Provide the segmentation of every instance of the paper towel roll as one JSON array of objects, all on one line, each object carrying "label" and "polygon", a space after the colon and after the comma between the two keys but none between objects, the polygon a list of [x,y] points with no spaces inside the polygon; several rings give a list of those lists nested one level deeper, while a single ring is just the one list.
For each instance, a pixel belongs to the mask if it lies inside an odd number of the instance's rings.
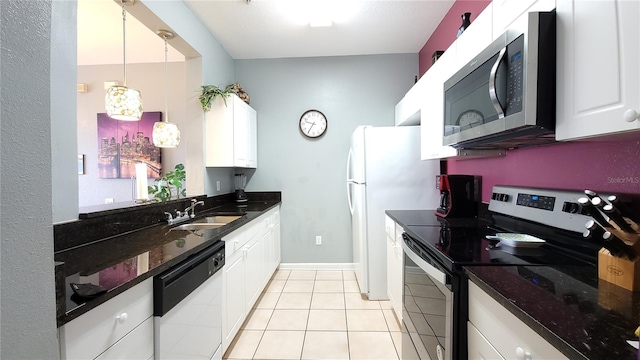
[{"label": "paper towel roll", "polygon": [[147,200],[148,198],[148,189],[147,185],[148,181],[147,174],[147,163],[138,163],[135,165],[136,171],[136,199],[140,199]]}]

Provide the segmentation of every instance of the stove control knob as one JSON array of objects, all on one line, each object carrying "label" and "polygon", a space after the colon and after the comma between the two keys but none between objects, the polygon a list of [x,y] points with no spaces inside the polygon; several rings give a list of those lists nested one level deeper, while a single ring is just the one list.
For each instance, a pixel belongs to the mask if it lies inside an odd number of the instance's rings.
[{"label": "stove control knob", "polygon": [[500,201],[507,202],[509,201],[509,195],[507,194],[500,194]]}]

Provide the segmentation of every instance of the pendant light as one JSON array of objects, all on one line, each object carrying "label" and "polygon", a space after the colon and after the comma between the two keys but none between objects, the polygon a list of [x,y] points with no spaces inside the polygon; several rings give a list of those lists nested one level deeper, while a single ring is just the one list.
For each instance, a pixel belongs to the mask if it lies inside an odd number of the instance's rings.
[{"label": "pendant light", "polygon": [[122,7],[123,25],[123,59],[124,77],[122,85],[111,86],[107,91],[105,99],[105,107],[108,116],[116,120],[129,121],[139,121],[143,112],[141,93],[137,90],[126,87],[126,16],[125,5],[128,1],[133,5],[136,0],[121,0]]},{"label": "pendant light", "polygon": [[174,39],[174,34],[166,30],[158,30],[157,33],[160,37],[164,39],[165,51],[165,71],[164,69],[165,77],[165,100],[164,98],[165,106],[164,117],[163,121],[154,123],[152,135],[154,146],[162,148],[175,148],[179,146],[180,142],[180,132],[177,125],[168,121],[168,94],[169,90],[168,83],[168,73],[167,69],[168,59],[168,47],[167,40]]}]

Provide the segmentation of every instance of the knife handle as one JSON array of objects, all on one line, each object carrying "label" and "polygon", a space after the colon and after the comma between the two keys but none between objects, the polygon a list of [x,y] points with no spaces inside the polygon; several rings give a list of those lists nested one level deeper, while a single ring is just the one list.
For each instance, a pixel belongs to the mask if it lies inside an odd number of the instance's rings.
[{"label": "knife handle", "polygon": [[[608,231],[603,234],[602,238],[605,240],[606,244],[607,243],[617,250],[618,250],[619,254],[621,253],[625,255],[630,260],[634,260],[636,256],[636,253],[633,247],[629,246],[617,237]],[[612,254],[616,256],[621,256],[614,254],[612,251]],[[612,250],[606,247],[610,252]]]},{"label": "knife handle", "polygon": [[603,206],[603,210],[605,213],[613,223],[612,225],[617,226],[621,230],[627,232],[634,233],[635,231],[627,221],[623,217],[621,213],[611,204]]},{"label": "knife handle", "polygon": [[587,215],[591,216],[599,225],[606,229],[612,227],[609,223],[595,206],[591,203],[590,199],[582,197],[584,198],[578,198],[578,202]]}]

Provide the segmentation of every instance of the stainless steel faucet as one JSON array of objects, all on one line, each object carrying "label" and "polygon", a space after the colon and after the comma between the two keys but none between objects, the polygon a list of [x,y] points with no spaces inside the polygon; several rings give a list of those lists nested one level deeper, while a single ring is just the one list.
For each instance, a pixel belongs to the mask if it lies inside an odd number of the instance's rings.
[{"label": "stainless steel faucet", "polygon": [[[184,215],[191,216],[189,217],[194,218],[195,216],[195,208],[197,205],[201,205],[204,206],[204,201],[197,201],[196,199],[192,199],[191,201],[191,205],[184,210]],[[191,214],[188,213],[191,211]]]}]

